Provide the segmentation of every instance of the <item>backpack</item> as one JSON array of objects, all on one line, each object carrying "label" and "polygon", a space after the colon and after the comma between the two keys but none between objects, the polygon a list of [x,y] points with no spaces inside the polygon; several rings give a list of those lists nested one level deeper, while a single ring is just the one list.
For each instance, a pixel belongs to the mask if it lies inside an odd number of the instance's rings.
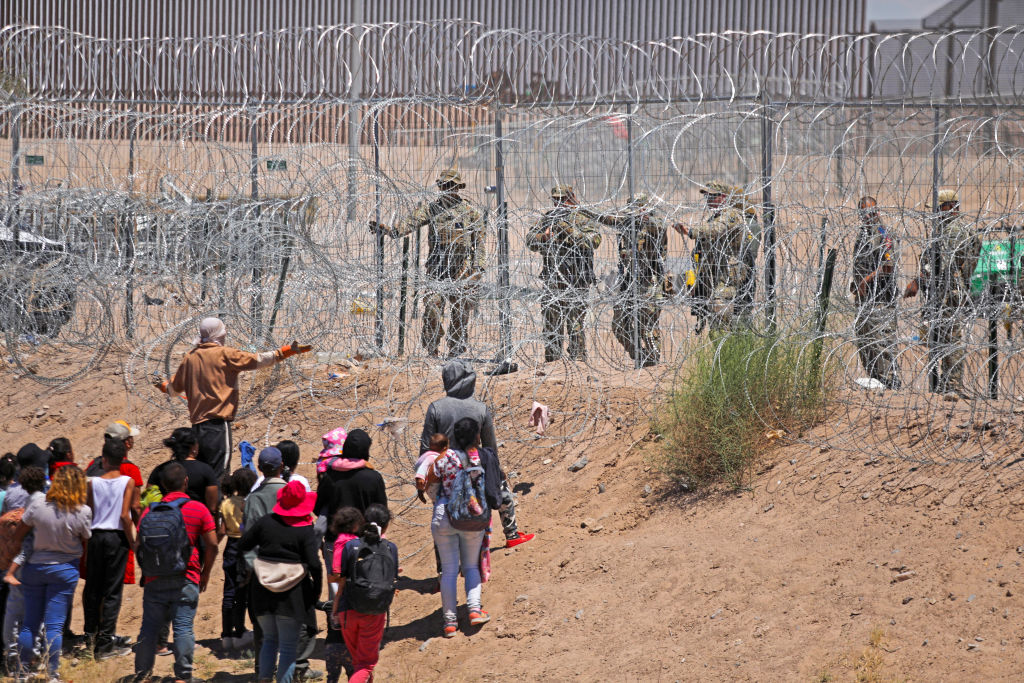
[{"label": "backpack", "polygon": [[348,601],[350,608],[362,614],[386,614],[394,598],[397,567],[389,546],[383,539],[374,545],[360,540],[356,557],[347,568],[346,574],[345,595]]},{"label": "backpack", "polygon": [[[446,511],[451,527],[461,531],[484,531],[490,526],[491,510],[487,502],[485,492],[485,472],[482,466],[471,466],[467,456],[462,450],[453,450],[460,458],[462,467],[456,475],[446,507]],[[472,508],[478,506],[480,510],[478,514],[473,513]],[[474,480],[473,473],[479,473]]]},{"label": "backpack", "polygon": [[142,572],[148,577],[165,576],[185,573],[193,549],[188,536],[181,507],[191,499],[185,497],[169,502],[160,501],[152,504],[138,526],[138,548],[136,552]]},{"label": "backpack", "polygon": [[0,516],[0,571],[5,571],[21,550],[21,543],[16,543],[16,534],[24,512],[25,508],[18,508],[7,512]]}]

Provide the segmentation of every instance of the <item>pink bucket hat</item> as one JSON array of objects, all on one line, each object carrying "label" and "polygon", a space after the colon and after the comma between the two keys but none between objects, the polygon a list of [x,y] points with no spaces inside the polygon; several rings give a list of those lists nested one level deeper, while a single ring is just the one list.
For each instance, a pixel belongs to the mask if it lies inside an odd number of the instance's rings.
[{"label": "pink bucket hat", "polygon": [[318,456],[321,458],[325,458],[333,456],[341,456],[344,443],[347,437],[347,433],[345,429],[340,427],[332,430],[322,436],[323,449]]}]

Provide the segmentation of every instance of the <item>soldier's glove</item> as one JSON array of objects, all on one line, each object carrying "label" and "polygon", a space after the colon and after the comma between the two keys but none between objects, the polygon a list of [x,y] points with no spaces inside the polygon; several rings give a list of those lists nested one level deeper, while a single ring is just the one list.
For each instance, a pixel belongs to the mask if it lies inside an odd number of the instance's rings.
[{"label": "soldier's glove", "polygon": [[155,372],[151,375],[151,379],[153,386],[163,393],[167,393],[168,384],[168,380],[164,379],[159,373]]},{"label": "soldier's glove", "polygon": [[662,283],[662,289],[665,295],[670,297],[675,295],[676,293],[674,282],[671,276],[664,276]]},{"label": "soldier's glove", "polygon": [[370,220],[368,223],[369,232],[376,235],[378,234],[382,234],[393,237],[395,232],[387,226],[380,223],[374,220]]},{"label": "soldier's glove", "polygon": [[293,356],[311,351],[312,347],[311,345],[299,345],[297,341],[293,341],[290,345],[282,346],[279,351],[283,360]]}]

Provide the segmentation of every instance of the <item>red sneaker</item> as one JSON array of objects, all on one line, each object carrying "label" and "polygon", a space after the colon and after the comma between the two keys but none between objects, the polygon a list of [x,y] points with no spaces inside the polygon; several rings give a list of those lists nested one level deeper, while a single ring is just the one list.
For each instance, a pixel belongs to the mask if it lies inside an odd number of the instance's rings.
[{"label": "red sneaker", "polygon": [[471,610],[469,613],[469,621],[472,626],[478,626],[487,623],[490,619],[489,613],[481,609],[477,610]]},{"label": "red sneaker", "polygon": [[522,544],[532,540],[535,536],[535,534],[526,534],[519,532],[515,537],[506,539],[506,548],[511,548]]},{"label": "red sneaker", "polygon": [[444,638],[451,638],[455,637],[457,633],[458,627],[456,622],[449,622],[444,624],[443,634]]}]

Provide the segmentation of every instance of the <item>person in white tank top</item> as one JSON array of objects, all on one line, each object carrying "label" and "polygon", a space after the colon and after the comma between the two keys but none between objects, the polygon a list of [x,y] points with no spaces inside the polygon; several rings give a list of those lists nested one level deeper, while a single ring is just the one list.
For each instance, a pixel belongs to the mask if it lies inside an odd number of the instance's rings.
[{"label": "person in white tank top", "polygon": [[98,661],[129,654],[132,649],[117,644],[114,638],[122,600],[123,578],[130,548],[136,546],[136,531],[132,518],[132,505],[136,498],[136,486],[131,477],[119,473],[126,451],[123,441],[107,439],[102,452],[103,475],[88,478],[88,504],[92,509],[92,535],[89,541],[83,594],[84,628],[87,637],[94,645],[94,656]]}]

